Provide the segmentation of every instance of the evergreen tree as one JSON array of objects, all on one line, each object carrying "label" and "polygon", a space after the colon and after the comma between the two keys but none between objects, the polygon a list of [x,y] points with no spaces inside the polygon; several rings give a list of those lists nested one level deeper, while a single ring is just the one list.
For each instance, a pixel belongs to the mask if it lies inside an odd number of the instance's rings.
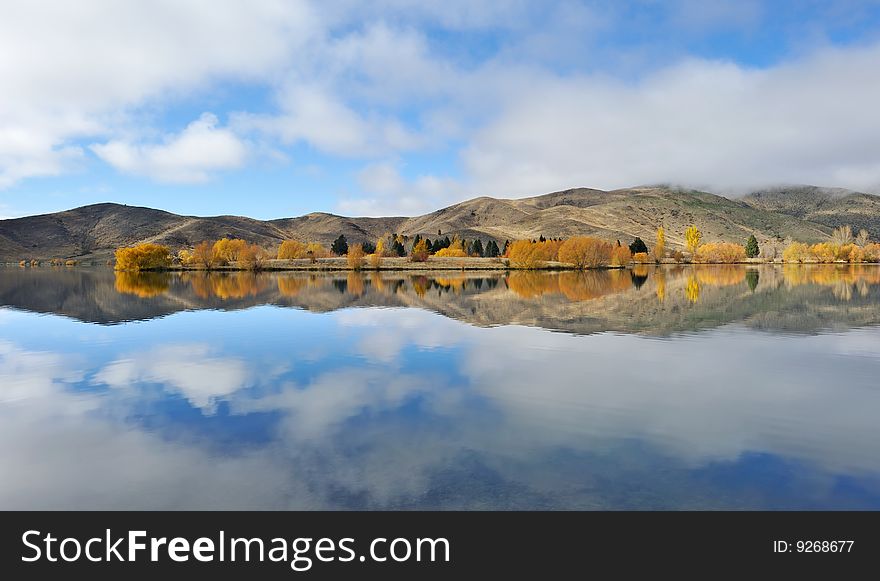
[{"label": "evergreen tree", "polygon": [[338,256],[342,256],[348,254],[348,244],[345,236],[341,234],[337,239],[335,239],[331,246],[331,251]]},{"label": "evergreen tree", "polygon": [[451,242],[448,236],[448,235],[444,237],[443,244],[442,248],[448,248],[451,244]]},{"label": "evergreen tree", "polygon": [[640,237],[636,237],[634,241],[629,246],[630,250],[632,254],[641,253],[647,253],[648,249],[646,245]]},{"label": "evergreen tree", "polygon": [[476,239],[472,244],[472,254],[482,257],[485,256],[485,253],[483,245],[480,239]]},{"label": "evergreen tree", "polygon": [[505,240],[505,243],[503,248],[502,255],[506,255],[508,251],[510,243],[510,241],[509,240]]},{"label": "evergreen tree", "polygon": [[426,246],[429,252],[431,252],[433,247],[432,245],[432,241],[428,238],[425,239]]},{"label": "evergreen tree", "polygon": [[372,254],[376,252],[376,245],[369,241],[362,243],[362,248],[365,254]]},{"label": "evergreen tree", "polygon": [[421,238],[420,234],[416,234],[413,240],[413,247],[418,244],[421,239]]},{"label": "evergreen tree", "polygon": [[404,247],[399,240],[395,238],[395,239],[391,247],[391,251],[397,255],[398,257],[402,257],[406,255],[406,252]]},{"label": "evergreen tree", "polygon": [[745,248],[746,256],[750,258],[758,257],[760,251],[756,237],[752,234],[748,239],[747,243],[745,244]]},{"label": "evergreen tree", "polygon": [[539,242],[544,243],[542,242],[546,242],[546,238],[545,238],[542,233],[539,238]]}]

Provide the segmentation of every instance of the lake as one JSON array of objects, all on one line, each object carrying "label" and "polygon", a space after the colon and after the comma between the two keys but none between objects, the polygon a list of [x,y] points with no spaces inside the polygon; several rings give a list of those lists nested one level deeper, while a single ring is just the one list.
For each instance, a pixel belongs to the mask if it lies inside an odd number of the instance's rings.
[{"label": "lake", "polygon": [[580,273],[564,272],[460,273],[115,273],[108,269],[4,268],[0,274],[0,509],[880,509],[880,266],[827,266],[683,266]]}]

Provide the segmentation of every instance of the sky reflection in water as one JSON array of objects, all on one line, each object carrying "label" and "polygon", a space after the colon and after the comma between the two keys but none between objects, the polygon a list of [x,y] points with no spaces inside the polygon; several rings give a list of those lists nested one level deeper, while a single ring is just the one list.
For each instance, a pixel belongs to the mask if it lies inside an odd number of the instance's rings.
[{"label": "sky reflection in water", "polygon": [[518,273],[501,276],[457,273],[307,276],[293,274],[173,275],[117,276],[108,271],[1,271],[0,276],[0,498],[0,508],[457,508],[480,509],[776,508],[880,508],[880,387],[880,267],[682,268],[578,274]]}]

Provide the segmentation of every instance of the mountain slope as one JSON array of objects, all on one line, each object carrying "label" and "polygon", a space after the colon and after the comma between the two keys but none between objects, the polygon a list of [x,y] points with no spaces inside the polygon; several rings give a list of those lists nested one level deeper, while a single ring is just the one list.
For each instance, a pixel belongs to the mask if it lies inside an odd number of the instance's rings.
[{"label": "mountain slope", "polygon": [[785,214],[832,228],[844,225],[850,225],[856,233],[860,229],[866,229],[874,240],[880,239],[880,196],[838,188],[824,188],[812,186],[795,186],[756,191],[744,197],[743,201],[753,207],[770,212]]},{"label": "mountain slope", "polygon": [[779,248],[785,240],[819,241],[827,238],[833,226],[843,223],[867,229],[880,239],[880,197],[851,192],[802,187],[754,193],[739,201],[708,193],[663,187],[642,187],[608,191],[580,188],[520,199],[476,198],[417,217],[352,218],[323,213],[267,221],[235,216],[201,217],[181,216],[159,210],[105,203],[52,214],[0,221],[0,261],[7,262],[25,259],[76,258],[107,260],[115,248],[141,242],[161,243],[176,249],[223,237],[239,237],[272,249],[285,239],[314,240],[327,245],[341,233],[351,242],[373,241],[387,231],[433,238],[441,236],[506,240],[591,234],[627,243],[638,235],[651,245],[658,225],[664,224],[669,248],[682,247],[684,228],[695,223],[704,234],[704,241],[720,240],[740,243],[754,233],[763,248]]}]

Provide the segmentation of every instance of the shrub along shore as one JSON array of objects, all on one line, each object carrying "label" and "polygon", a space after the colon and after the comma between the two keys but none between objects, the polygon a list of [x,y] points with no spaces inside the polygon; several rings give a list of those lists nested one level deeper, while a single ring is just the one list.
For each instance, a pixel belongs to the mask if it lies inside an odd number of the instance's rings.
[{"label": "shrub along shore", "polygon": [[[741,244],[726,242],[703,242],[703,235],[695,225],[684,230],[685,251],[679,250],[667,251],[665,230],[660,226],[652,249],[638,237],[628,244],[587,236],[506,241],[501,246],[494,240],[486,241],[444,237],[433,240],[388,233],[376,241],[349,244],[342,234],[327,248],[316,242],[285,240],[275,249],[268,249],[241,239],[225,238],[212,242],[205,241],[192,248],[181,248],[176,254],[167,246],[149,243],[116,249],[113,265],[120,271],[161,271],[212,270],[224,271],[289,270],[322,271],[347,270],[573,270],[623,268],[638,264],[670,264],[863,263],[880,262],[880,245],[871,241],[864,229],[855,236],[848,226],[835,229],[829,241],[811,245],[791,241],[779,260],[775,253],[762,253],[754,234]],[[21,261],[20,266],[39,266],[39,261]],[[61,265],[61,260],[53,260],[52,265]]]}]

